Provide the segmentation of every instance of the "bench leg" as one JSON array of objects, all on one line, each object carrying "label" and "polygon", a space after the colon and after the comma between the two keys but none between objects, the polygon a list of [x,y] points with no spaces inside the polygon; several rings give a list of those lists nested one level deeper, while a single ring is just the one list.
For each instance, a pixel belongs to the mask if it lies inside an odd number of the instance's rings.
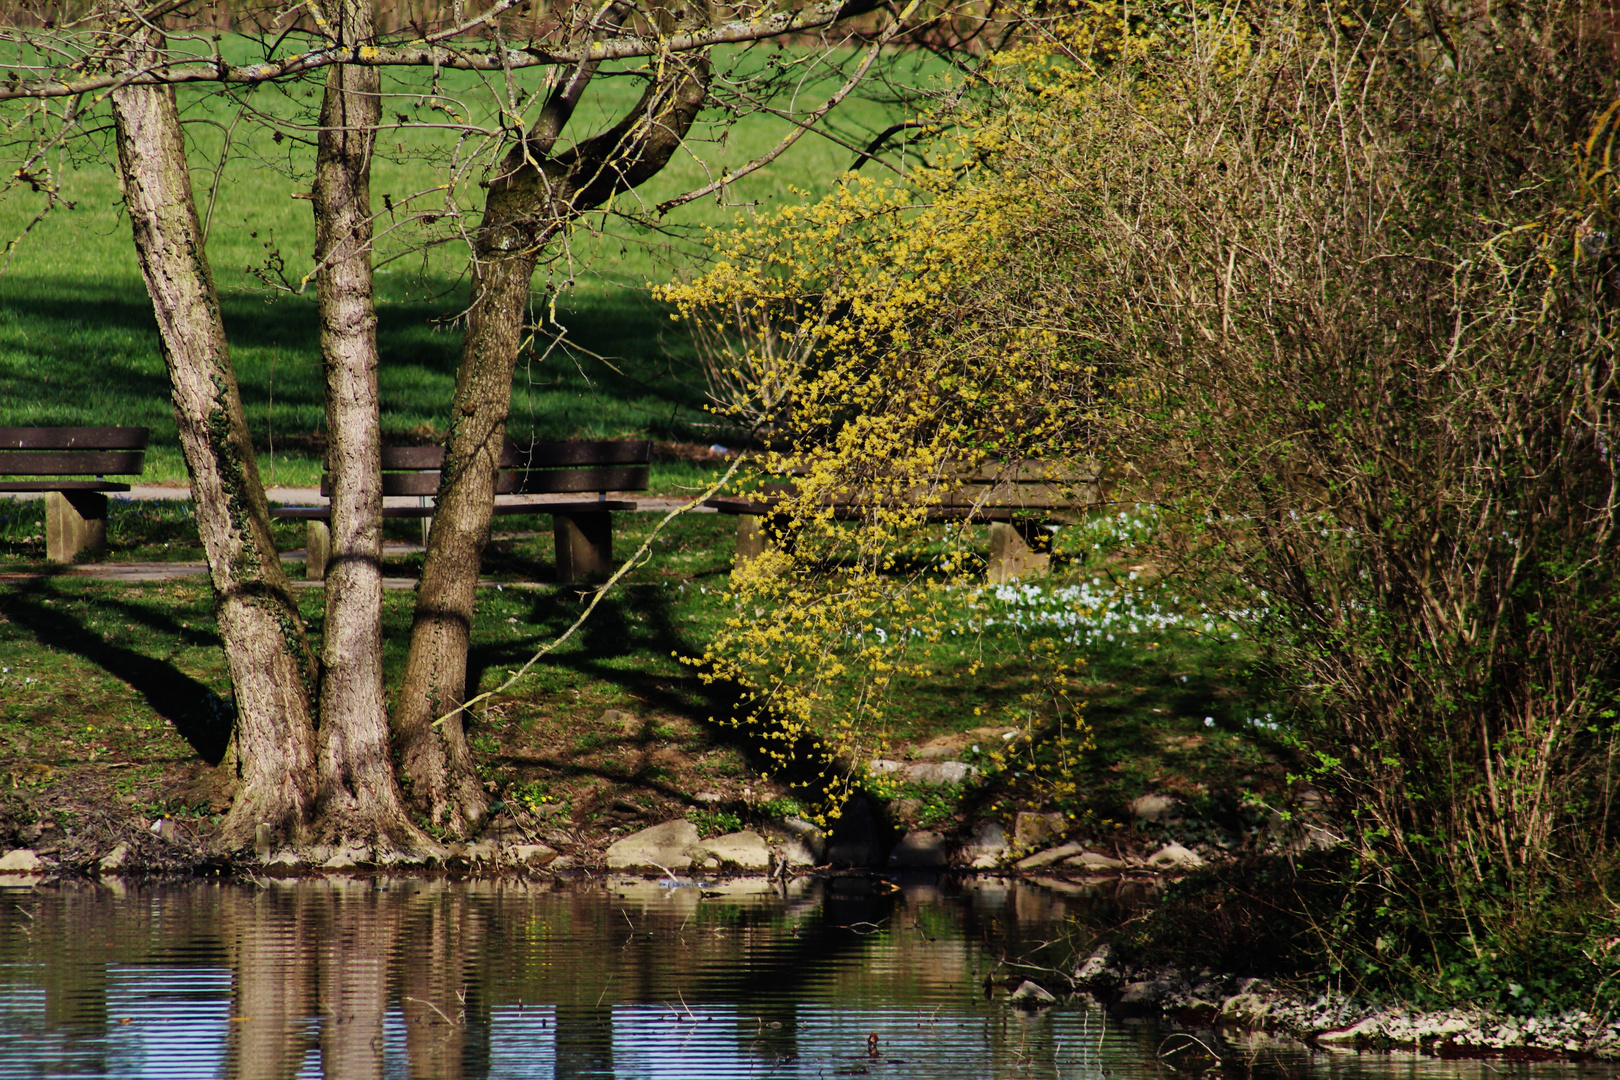
[{"label": "bench leg", "polygon": [[990,527],[991,531],[990,559],[987,568],[987,579],[992,584],[1003,584],[1025,577],[1045,576],[1050,570],[1052,535],[1050,531],[1036,524],[992,522]]},{"label": "bench leg", "polygon": [[734,568],[741,567],[771,548],[777,548],[790,553],[795,549],[795,538],[788,532],[789,520],[785,515],[745,515],[738,515],[736,553],[734,559]]},{"label": "bench leg", "polygon": [[329,522],[318,519],[307,519],[306,524],[306,569],[305,576],[307,580],[318,581],[323,580],[331,557],[332,545]]},{"label": "bench leg", "polygon": [[758,515],[745,514],[738,517],[736,544],[734,567],[742,567],[763,553],[769,543],[765,533],[763,519]]},{"label": "bench leg", "polygon": [[553,513],[556,562],[559,582],[570,582],[592,577],[605,577],[613,572],[611,512]]},{"label": "bench leg", "polygon": [[83,553],[98,557],[106,552],[106,520],[108,500],[103,493],[74,491],[70,492],[50,492],[46,494],[46,543],[48,560],[54,563],[72,563]]}]

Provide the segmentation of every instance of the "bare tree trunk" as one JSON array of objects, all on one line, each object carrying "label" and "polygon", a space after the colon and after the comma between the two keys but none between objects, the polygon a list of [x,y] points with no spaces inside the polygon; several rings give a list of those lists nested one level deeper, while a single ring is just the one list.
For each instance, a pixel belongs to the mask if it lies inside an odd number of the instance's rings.
[{"label": "bare tree trunk", "polygon": [[[381,114],[381,73],[374,67],[338,65],[330,70],[323,100],[313,196],[316,227],[317,289],[328,420],[332,555],[327,575],[318,743],[318,835],[324,842],[376,844],[378,859],[418,853],[436,847],[407,817],[393,772],[383,688],[381,609],[382,505],[377,345],[371,257],[370,167],[376,126]],[[338,11],[340,41],[351,45],[371,38],[372,13],[366,0],[347,0]]]},{"label": "bare tree trunk", "polygon": [[112,92],[119,173],[139,261],[153,305],[170,379],[179,437],[189,473],[199,531],[208,558],[220,632],[234,689],[237,713],[235,737],[241,785],[222,832],[229,849],[251,843],[258,823],[267,823],[291,843],[302,839],[315,797],[314,740],[311,715],[316,679],[315,661],[270,532],[268,510],[229,353],[193,198],[182,132],[172,88],[131,84]]},{"label": "bare tree trunk", "polygon": [[[467,696],[467,657],[477,578],[493,515],[495,485],[532,276],[544,246],[570,219],[657,174],[675,152],[706,97],[710,68],[706,55],[669,56],[637,106],[616,126],[553,159],[550,152],[595,70],[583,64],[554,93],[521,146],[513,148],[492,183],[474,252],[473,297],[454,398],[441,481],[417,603],[405,680],[393,718],[402,772],[414,805],[438,824],[460,833],[475,825],[486,813],[487,799],[473,769],[459,712],[436,727],[433,721],[457,708]],[[695,23],[707,12],[697,3],[681,21]]]}]

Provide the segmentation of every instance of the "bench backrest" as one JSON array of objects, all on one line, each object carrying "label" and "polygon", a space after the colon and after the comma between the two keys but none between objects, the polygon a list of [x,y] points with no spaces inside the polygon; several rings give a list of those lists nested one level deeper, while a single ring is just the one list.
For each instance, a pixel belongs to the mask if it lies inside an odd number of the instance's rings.
[{"label": "bench backrest", "polygon": [[149,431],[146,427],[0,427],[0,475],[49,476],[138,474],[142,472]]},{"label": "bench backrest", "polygon": [[[967,510],[976,507],[987,510],[1021,509],[1042,510],[1064,510],[1094,505],[1102,501],[1102,477],[1099,469],[1089,464],[1028,460],[1015,463],[990,460],[973,467],[949,464],[935,483],[903,483],[898,498],[864,487],[840,488],[828,493],[828,501],[836,505],[875,506],[890,504]],[[785,494],[792,489],[791,483],[764,484],[765,493]],[[805,475],[802,467],[791,470],[790,474]]]},{"label": "bench backrest", "polygon": [[[496,494],[556,494],[646,490],[649,486],[650,443],[645,440],[603,440],[506,443],[497,476]],[[436,446],[382,447],[383,495],[434,495],[438,492],[444,448]],[[330,495],[330,477],[322,475],[322,494]]]}]

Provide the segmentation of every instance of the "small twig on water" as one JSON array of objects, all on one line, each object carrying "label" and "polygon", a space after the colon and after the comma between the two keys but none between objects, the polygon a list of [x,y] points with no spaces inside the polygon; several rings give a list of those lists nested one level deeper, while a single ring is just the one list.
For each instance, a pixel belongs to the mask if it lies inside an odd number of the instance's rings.
[{"label": "small twig on water", "polygon": [[436,1013],[446,1024],[454,1026],[463,1021],[454,1020],[440,1009],[431,1001],[411,996],[405,996],[403,1000],[415,1002],[425,1005]]}]

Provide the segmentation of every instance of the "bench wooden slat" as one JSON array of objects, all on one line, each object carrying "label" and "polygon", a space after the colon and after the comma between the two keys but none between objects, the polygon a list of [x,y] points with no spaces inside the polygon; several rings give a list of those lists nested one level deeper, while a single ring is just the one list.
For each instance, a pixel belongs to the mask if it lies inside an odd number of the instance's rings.
[{"label": "bench wooden slat", "polygon": [[0,481],[0,492],[69,492],[80,491],[113,493],[130,491],[130,485],[126,483],[98,480],[36,480],[32,481]]},{"label": "bench wooden slat", "polygon": [[116,474],[139,474],[144,468],[144,450],[122,450],[104,451],[82,450],[45,451],[25,450],[0,451],[0,474],[50,476],[89,474],[97,475]]},{"label": "bench wooden slat", "polygon": [[[634,501],[622,500],[604,501],[497,504],[494,509],[495,516],[574,514],[596,512],[634,512],[638,507]],[[274,518],[326,521],[331,517],[330,506],[285,506],[270,509],[270,516]],[[384,519],[410,519],[431,517],[434,511],[432,506],[408,507],[384,507],[382,513]]]},{"label": "bench wooden slat", "polygon": [[[645,440],[604,440],[583,442],[564,442],[506,443],[500,464],[503,468],[520,470],[646,464],[650,455],[650,443]],[[442,446],[399,447],[384,446],[381,453],[382,470],[437,470],[442,466],[444,451]]]},{"label": "bench wooden slat", "polygon": [[[496,494],[527,495],[646,490],[650,483],[650,471],[647,465],[575,468],[564,471],[534,470],[504,470],[497,474]],[[383,494],[389,496],[435,496],[439,490],[440,473],[435,471],[384,473],[382,477]],[[330,495],[330,477],[323,476],[321,490],[323,495]]]},{"label": "bench wooden slat", "polygon": [[[1008,510],[1067,511],[1101,502],[1101,491],[1095,484],[1000,483],[996,484],[969,484],[942,490],[922,488],[907,490],[897,497],[878,496],[869,491],[850,489],[831,493],[820,501],[820,505],[859,514],[884,507],[927,507],[932,511]],[[784,485],[767,485],[762,498],[719,498],[708,500],[708,504],[726,513],[773,513],[787,492]]]},{"label": "bench wooden slat", "polygon": [[[939,482],[943,484],[1017,484],[1040,483],[1067,484],[1096,484],[1101,478],[1100,470],[1093,464],[1036,460],[1024,460],[1013,464],[998,460],[987,460],[970,467],[962,462],[947,462],[941,468]],[[790,468],[782,475],[801,477],[811,472],[811,466],[800,464]],[[906,483],[920,482],[923,478],[906,476]]]},{"label": "bench wooden slat", "polygon": [[144,427],[0,427],[0,450],[142,450],[148,445],[149,429]]},{"label": "bench wooden slat", "polygon": [[650,457],[650,443],[646,440],[598,440],[594,441],[546,441],[507,443],[501,465],[517,469],[527,469],[646,465]]}]

